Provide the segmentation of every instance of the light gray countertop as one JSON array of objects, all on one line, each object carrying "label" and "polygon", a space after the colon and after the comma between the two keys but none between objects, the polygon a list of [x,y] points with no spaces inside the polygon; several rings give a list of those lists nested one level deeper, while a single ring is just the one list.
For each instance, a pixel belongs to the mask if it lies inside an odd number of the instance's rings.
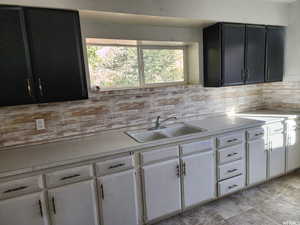
[{"label": "light gray countertop", "polygon": [[244,118],[254,118],[255,116],[255,119],[267,122],[273,122],[277,120],[291,119],[295,119],[296,120],[300,119],[300,111],[296,112],[298,111],[291,112],[293,111],[286,111],[268,110],[255,110],[257,111],[252,111],[240,113],[236,114],[236,115],[241,116]]},{"label": "light gray countertop", "polygon": [[27,172],[31,172],[62,165],[108,156],[120,153],[132,152],[161,145],[174,144],[184,141],[220,134],[225,132],[257,126],[264,124],[263,121],[235,117],[221,116],[200,120],[190,121],[186,123],[202,128],[204,128],[208,131],[172,138],[163,139],[158,141],[154,141],[146,143],[138,143],[125,134],[126,129],[121,129],[112,131],[95,133],[93,135],[44,144],[22,147],[18,147],[0,150],[0,177],[3,177]]}]

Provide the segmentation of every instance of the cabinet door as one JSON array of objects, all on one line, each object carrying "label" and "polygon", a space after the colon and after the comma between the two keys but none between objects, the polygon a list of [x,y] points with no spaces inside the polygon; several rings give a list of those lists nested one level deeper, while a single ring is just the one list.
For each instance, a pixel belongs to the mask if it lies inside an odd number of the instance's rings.
[{"label": "cabinet door", "polygon": [[42,198],[40,193],[35,194],[27,195],[7,200],[0,201],[0,224],[7,225],[41,225],[48,224],[45,221],[43,208],[42,203]]},{"label": "cabinet door", "polygon": [[266,79],[264,79],[268,82],[281,81],[283,80],[284,66],[284,46],[285,32],[284,28],[280,27],[273,27],[269,26],[271,27],[267,27],[267,45],[266,50],[267,48],[266,55]]},{"label": "cabinet door", "polygon": [[270,139],[269,161],[269,177],[272,178],[281,175],[285,172],[285,151],[284,138],[284,134],[282,133],[278,133],[280,134],[274,134],[269,137]]},{"label": "cabinet door", "polygon": [[137,201],[136,182],[135,171],[133,170],[124,172],[118,173],[111,175],[105,176],[99,179],[100,186],[102,213],[103,225],[137,225],[138,223]]},{"label": "cabinet door", "polygon": [[181,192],[180,181],[179,160],[175,159],[143,167],[144,194],[146,220],[149,221],[177,211],[181,209]]},{"label": "cabinet door", "polygon": [[289,172],[298,168],[300,168],[300,129],[298,128],[294,129],[290,129],[288,132],[287,144],[287,172]]},{"label": "cabinet door", "polygon": [[247,84],[264,82],[265,76],[265,51],[266,31],[265,26],[246,25],[246,51],[245,56],[246,62],[246,66],[245,70],[246,74],[246,82]]},{"label": "cabinet door", "polygon": [[206,152],[188,156],[182,158],[183,169],[184,173],[183,180],[183,199],[184,207],[186,208],[216,197],[216,170],[215,172],[216,164],[215,156],[214,152],[210,151],[211,152]]},{"label": "cabinet door", "polygon": [[250,141],[249,140],[247,152],[248,150],[248,184],[251,185],[264,181],[267,179],[267,150],[265,147],[265,140],[263,139],[255,139],[257,140]]},{"label": "cabinet door", "polygon": [[239,85],[244,83],[245,73],[244,69],[245,47],[245,25],[239,24],[223,24],[222,29],[222,68],[223,84],[224,86],[235,85]]},{"label": "cabinet door", "polygon": [[15,7],[0,7],[0,59],[0,80],[1,78],[0,87],[0,106],[16,105],[32,103],[35,101],[32,80],[32,75],[29,52],[25,27],[23,11],[21,8]]},{"label": "cabinet door", "polygon": [[51,216],[53,225],[98,225],[96,214],[97,211],[96,206],[95,185],[93,181],[88,181],[61,187],[55,189],[49,190],[49,203],[51,210]]},{"label": "cabinet door", "polygon": [[33,68],[33,72],[36,82],[36,86],[40,102],[47,102],[71,100],[82,99],[87,98],[86,83],[82,52],[82,46],[79,19],[78,13],[74,11],[34,8],[26,8],[25,11],[28,32],[31,50]]}]

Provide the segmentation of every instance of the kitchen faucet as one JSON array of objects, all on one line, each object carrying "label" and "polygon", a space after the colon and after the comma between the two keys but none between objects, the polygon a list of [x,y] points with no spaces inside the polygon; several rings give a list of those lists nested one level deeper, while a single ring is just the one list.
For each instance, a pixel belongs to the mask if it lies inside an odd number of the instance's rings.
[{"label": "kitchen faucet", "polygon": [[169,120],[174,119],[176,120],[178,118],[175,116],[173,116],[166,119],[162,121],[160,121],[160,116],[157,116],[155,124],[155,127],[150,128],[149,130],[155,130],[165,128],[164,126],[161,126],[161,124]]}]

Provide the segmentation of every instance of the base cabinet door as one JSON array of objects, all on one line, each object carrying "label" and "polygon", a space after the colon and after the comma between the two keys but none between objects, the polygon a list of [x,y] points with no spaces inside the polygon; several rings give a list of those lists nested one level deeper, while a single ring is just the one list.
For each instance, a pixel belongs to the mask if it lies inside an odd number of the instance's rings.
[{"label": "base cabinet door", "polygon": [[291,129],[288,131],[287,140],[287,172],[293,171],[294,170],[298,168],[300,168],[300,129],[298,128],[294,128],[296,129]]},{"label": "base cabinet door", "polygon": [[150,221],[158,218],[175,212],[181,210],[181,190],[180,179],[179,160],[175,159],[146,166],[143,167],[144,196],[145,205],[146,221]]},{"label": "base cabinet door", "polygon": [[73,184],[49,190],[49,202],[51,213],[51,219],[53,225],[98,225],[98,220],[96,216],[97,209],[96,205],[95,182],[91,181],[84,182]]},{"label": "base cabinet door", "polygon": [[216,197],[216,174],[215,169],[216,165],[215,156],[214,152],[210,151],[211,152],[206,152],[188,156],[182,157],[183,173],[183,207],[187,208],[200,203]]},{"label": "base cabinet door", "polygon": [[267,150],[265,147],[265,140],[263,139],[258,139],[250,141],[249,140],[248,147],[248,185],[252,185],[261,182],[265,181],[267,178]]},{"label": "base cabinet door", "polygon": [[40,192],[36,194],[32,194],[1,201],[0,202],[0,224],[3,225],[47,225],[45,218],[45,215],[42,204],[42,198]]},{"label": "base cabinet door", "polygon": [[269,160],[269,178],[272,178],[281,175],[285,173],[285,151],[284,138],[284,134],[282,133],[278,134],[273,134],[270,138]]},{"label": "base cabinet door", "polygon": [[103,225],[138,225],[139,220],[138,218],[137,195],[135,170],[131,170],[106,176],[99,178],[99,187],[100,185],[102,215]]}]

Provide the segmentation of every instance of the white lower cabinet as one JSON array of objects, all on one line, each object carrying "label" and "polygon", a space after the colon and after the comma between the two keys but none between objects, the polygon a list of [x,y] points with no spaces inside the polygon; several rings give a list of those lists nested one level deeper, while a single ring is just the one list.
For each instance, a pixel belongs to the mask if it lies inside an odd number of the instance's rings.
[{"label": "white lower cabinet", "polygon": [[103,225],[138,225],[139,222],[138,213],[137,195],[136,182],[135,170],[126,171],[118,173],[104,176],[98,179],[100,189],[99,191],[101,200],[102,216]]},{"label": "white lower cabinet", "polygon": [[37,194],[32,194],[14,198],[0,201],[0,224],[3,225],[46,225],[48,224],[45,219],[45,213],[44,208],[42,204],[44,202],[41,193],[35,193]]},{"label": "white lower cabinet", "polygon": [[215,154],[213,151],[209,151],[182,157],[183,173],[183,207],[187,208],[200,203],[216,197],[216,163]]},{"label": "white lower cabinet", "polygon": [[269,178],[272,178],[281,175],[285,173],[285,153],[284,134],[282,133],[277,133],[279,134],[274,134],[269,137],[269,145],[270,143],[269,152]]},{"label": "white lower cabinet", "polygon": [[248,171],[248,185],[252,185],[261,182],[265,181],[267,178],[267,150],[265,147],[265,141],[262,137],[258,139],[252,140],[248,142]]},{"label": "white lower cabinet", "polygon": [[95,190],[95,181],[86,181],[83,182],[72,184],[66,186],[60,187],[54,189],[50,189],[48,192],[51,218],[53,225],[98,225],[96,201]]},{"label": "white lower cabinet", "polygon": [[179,159],[175,159],[166,161],[149,165],[143,167],[144,198],[145,209],[145,213],[146,221],[150,221],[158,218],[175,212],[181,210],[181,193],[180,176]]},{"label": "white lower cabinet", "polygon": [[287,172],[293,171],[294,170],[298,168],[300,168],[300,129],[296,126],[288,130],[287,137]]}]

